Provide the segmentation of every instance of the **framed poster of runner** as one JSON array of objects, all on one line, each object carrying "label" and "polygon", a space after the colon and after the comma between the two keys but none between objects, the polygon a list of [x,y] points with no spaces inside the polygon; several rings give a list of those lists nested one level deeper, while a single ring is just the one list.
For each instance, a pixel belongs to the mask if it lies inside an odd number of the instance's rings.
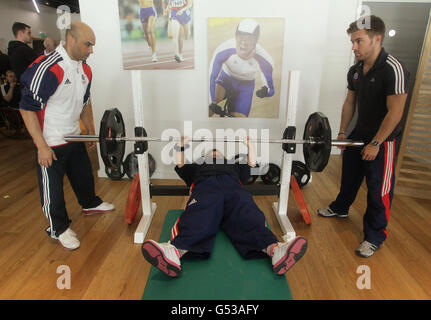
[{"label": "framed poster of runner", "polygon": [[123,63],[123,68],[127,70],[181,69],[194,69],[194,50],[193,23],[193,0],[118,0]]}]

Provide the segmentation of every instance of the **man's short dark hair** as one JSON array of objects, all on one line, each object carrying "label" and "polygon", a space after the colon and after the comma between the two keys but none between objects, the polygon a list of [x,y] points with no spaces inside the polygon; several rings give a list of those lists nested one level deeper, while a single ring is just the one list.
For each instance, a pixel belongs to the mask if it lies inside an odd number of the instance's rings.
[{"label": "man's short dark hair", "polygon": [[19,22],[15,22],[12,27],[12,30],[15,37],[16,37],[19,31],[25,31],[26,28],[32,28],[26,24]]},{"label": "man's short dark hair", "polygon": [[385,24],[381,18],[374,15],[369,16],[364,16],[355,21],[351,23],[346,31],[348,35],[350,35],[357,31],[361,29],[365,29],[369,37],[373,37],[376,35],[381,35],[382,39],[382,43],[385,36],[386,29]]}]

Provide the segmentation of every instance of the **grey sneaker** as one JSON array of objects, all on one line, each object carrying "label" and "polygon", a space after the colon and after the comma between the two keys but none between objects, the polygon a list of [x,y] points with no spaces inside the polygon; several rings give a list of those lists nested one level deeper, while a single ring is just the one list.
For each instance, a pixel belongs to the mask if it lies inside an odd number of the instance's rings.
[{"label": "grey sneaker", "polygon": [[328,207],[326,208],[321,208],[317,210],[317,212],[320,216],[327,217],[331,217],[335,216],[337,217],[344,218],[348,217],[348,214],[343,214],[334,212],[333,210]]},{"label": "grey sneaker", "polygon": [[378,247],[371,243],[367,241],[363,241],[358,247],[355,251],[356,253],[357,254],[362,257],[371,257],[378,248]]}]

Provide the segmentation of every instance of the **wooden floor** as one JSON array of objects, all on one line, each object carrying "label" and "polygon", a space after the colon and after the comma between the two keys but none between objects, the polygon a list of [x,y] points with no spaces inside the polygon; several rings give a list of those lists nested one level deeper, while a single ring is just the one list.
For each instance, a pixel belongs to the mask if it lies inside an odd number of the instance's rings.
[{"label": "wooden floor", "polygon": [[[48,238],[44,231],[48,224],[41,210],[35,170],[33,146],[31,140],[15,140],[0,138],[0,299],[140,299],[144,291],[150,266],[142,257],[139,244],[133,244],[133,235],[138,221],[129,226],[124,223],[124,212],[130,181],[114,181],[96,177],[96,191],[103,199],[114,203],[117,209],[113,212],[103,215],[84,217],[66,179],[65,194],[66,206],[72,222],[71,226],[81,240],[81,248],[72,252],[64,250],[56,241]],[[305,256],[287,275],[294,299],[431,299],[431,201],[398,196],[394,199],[389,229],[389,238],[373,257],[368,259],[357,257],[353,252],[362,239],[362,215],[365,209],[366,197],[365,189],[361,189],[348,219],[321,218],[316,215],[317,209],[328,204],[337,194],[340,176],[340,157],[333,155],[324,173],[314,173],[311,182],[302,190],[313,220],[311,226],[304,223],[292,195],[290,196],[288,215],[297,233],[308,238],[309,248]],[[147,237],[158,240],[166,212],[170,209],[183,208],[186,197],[153,197],[158,207]],[[272,213],[271,204],[277,199],[272,196],[254,197],[258,205],[265,213],[273,231],[281,238],[280,228]],[[371,289],[360,290],[357,286],[358,266],[369,266],[371,278]],[[57,269],[61,266],[69,266],[71,274],[71,289],[58,290],[57,281],[65,272]],[[153,183],[170,183],[175,181],[154,181]],[[93,153],[92,157],[97,167],[96,158]]]}]

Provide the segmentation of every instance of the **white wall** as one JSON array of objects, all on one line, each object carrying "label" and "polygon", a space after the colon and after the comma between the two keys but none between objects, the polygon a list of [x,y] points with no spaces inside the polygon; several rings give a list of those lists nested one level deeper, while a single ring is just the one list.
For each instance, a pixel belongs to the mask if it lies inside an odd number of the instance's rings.
[{"label": "white wall", "polygon": [[31,0],[0,0],[0,48],[3,52],[7,53],[8,42],[15,39],[12,32],[12,26],[14,22],[22,22],[32,27],[32,37],[39,38],[40,31],[46,34],[46,35],[58,40],[60,39],[60,33],[56,26],[57,15],[56,14],[56,9],[42,5],[39,5],[40,13],[37,13],[33,5]]},{"label": "white wall", "polygon": [[[352,1],[338,0],[331,0],[329,3],[328,13],[329,17],[327,27],[326,44],[324,56],[322,76],[320,84],[320,94],[318,104],[318,109],[328,117],[331,126],[333,139],[339,131],[342,103],[343,105],[347,92],[347,73],[349,66],[354,63],[354,57],[351,50],[351,43],[346,31],[350,23],[356,19],[357,13],[357,9],[361,4],[361,0]],[[340,153],[339,149],[333,147],[332,153]]]},{"label": "white wall", "polygon": [[[264,2],[255,0],[196,0],[194,9],[195,25],[195,70],[173,71],[156,70],[142,71],[145,124],[149,136],[158,136],[166,128],[175,128],[182,131],[184,121],[193,120],[193,129],[206,128],[213,130],[218,127],[223,128],[227,125],[235,130],[239,128],[270,128],[270,138],[280,138],[284,130],[287,92],[282,92],[280,100],[280,119],[232,119],[226,120],[207,117],[208,95],[207,19],[211,17],[238,16],[285,17],[286,21],[282,87],[286,87],[288,70],[301,70],[301,84],[298,101],[297,120],[297,137],[301,138],[305,123],[310,113],[319,110],[329,117],[334,130],[338,130],[341,106],[346,92],[346,74],[351,62],[350,43],[345,31],[349,23],[355,19],[358,0],[306,0],[302,1],[284,0],[268,0]],[[95,51],[88,61],[93,70],[92,102],[97,131],[104,109],[115,107],[119,108],[125,120],[127,135],[133,135],[134,119],[131,83],[131,72],[122,70],[121,46],[117,0],[80,0],[81,19],[93,28],[97,37]],[[153,178],[167,178],[176,177],[173,171],[173,166],[164,166],[159,158],[163,144],[151,144],[149,152],[156,158],[158,169]],[[282,152],[279,145],[270,145],[271,162],[280,164]],[[299,145],[295,158],[302,160],[302,149]],[[129,143],[126,148],[126,155],[133,150],[133,144]],[[106,176],[102,169],[98,175]]]}]

